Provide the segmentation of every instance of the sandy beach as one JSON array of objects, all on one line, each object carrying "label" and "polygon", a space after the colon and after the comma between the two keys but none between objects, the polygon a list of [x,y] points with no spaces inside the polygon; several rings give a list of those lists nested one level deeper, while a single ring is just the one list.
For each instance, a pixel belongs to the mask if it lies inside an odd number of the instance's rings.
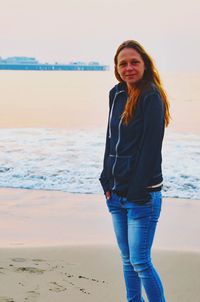
[{"label": "sandy beach", "polygon": [[[51,191],[0,189],[1,218],[0,223],[1,253],[0,274],[0,302],[7,302],[36,301],[40,302],[67,301],[71,302],[102,301],[125,302],[125,294],[119,253],[115,243],[110,216],[107,210],[103,196],[97,195],[82,195]],[[161,217],[159,223],[152,256],[165,285],[167,301],[180,302],[186,302],[190,301],[199,302],[200,293],[199,286],[200,243],[198,239],[200,228],[199,222],[200,204],[199,200],[164,199]]]},{"label": "sandy beach", "polygon": [[[1,249],[0,286],[0,301],[4,302],[39,301],[43,302],[50,301],[66,302],[105,301],[126,302],[122,276],[120,259],[116,248],[111,246],[105,246],[78,246],[38,248],[25,248]],[[186,302],[191,301],[198,302],[200,294],[199,285],[199,274],[200,256],[198,253],[161,251],[154,251],[153,256],[155,264],[158,268],[164,282],[167,301],[180,302]]]}]

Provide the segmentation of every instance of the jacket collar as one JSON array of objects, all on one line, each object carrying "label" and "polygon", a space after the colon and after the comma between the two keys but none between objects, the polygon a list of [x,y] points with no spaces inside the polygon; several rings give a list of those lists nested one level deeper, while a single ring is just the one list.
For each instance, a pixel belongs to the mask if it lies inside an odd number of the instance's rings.
[{"label": "jacket collar", "polygon": [[128,93],[127,84],[124,82],[119,82],[117,86],[119,92],[120,91],[124,91],[124,92]]}]

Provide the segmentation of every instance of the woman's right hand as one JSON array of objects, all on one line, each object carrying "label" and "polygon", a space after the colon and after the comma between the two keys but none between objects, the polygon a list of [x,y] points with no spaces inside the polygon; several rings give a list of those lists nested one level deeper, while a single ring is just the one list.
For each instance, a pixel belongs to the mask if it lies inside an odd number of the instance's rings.
[{"label": "woman's right hand", "polygon": [[111,192],[109,191],[108,190],[105,194],[107,200],[110,200],[111,198]]}]

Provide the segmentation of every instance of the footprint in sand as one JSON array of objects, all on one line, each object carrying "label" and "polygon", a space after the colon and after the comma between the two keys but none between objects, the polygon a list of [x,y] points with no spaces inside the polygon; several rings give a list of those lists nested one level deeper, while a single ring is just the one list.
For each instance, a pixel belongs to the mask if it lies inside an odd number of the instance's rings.
[{"label": "footprint in sand", "polygon": [[25,298],[24,299],[25,302],[37,302],[40,295],[37,291],[31,290],[33,291],[28,291]]},{"label": "footprint in sand", "polygon": [[12,258],[11,260],[14,262],[25,262],[27,260],[24,258]]},{"label": "footprint in sand", "polygon": [[55,292],[61,292],[67,290],[67,288],[61,285],[56,282],[50,282],[50,286],[49,290]]},{"label": "footprint in sand", "polygon": [[85,294],[89,295],[91,293],[86,290],[87,289],[82,288],[79,288],[80,291]]},{"label": "footprint in sand", "polygon": [[38,258],[35,258],[31,260],[34,262],[46,262],[46,260]]},{"label": "footprint in sand", "polygon": [[39,263],[46,262],[45,260],[37,258],[34,259],[32,259],[32,263],[33,261],[34,265],[38,265],[37,266],[41,264]]},{"label": "footprint in sand", "polygon": [[20,267],[15,270],[18,272],[25,272],[34,273],[41,274],[45,272],[45,270],[33,267]]},{"label": "footprint in sand", "polygon": [[6,297],[0,297],[0,302],[15,302],[12,298]]},{"label": "footprint in sand", "polygon": [[94,278],[90,278],[80,275],[78,277],[80,280],[81,278],[84,279],[98,283],[101,282],[101,283],[105,283],[104,279],[103,281],[101,281],[99,280]]},{"label": "footprint in sand", "polygon": [[0,267],[0,273],[3,274],[4,274],[3,269],[4,271],[4,267]]},{"label": "footprint in sand", "polygon": [[[44,273],[45,270],[33,267],[24,267],[26,266],[22,267],[15,268],[15,271],[19,272],[23,272],[36,273],[40,274]],[[28,260],[24,258],[12,258],[11,260],[14,262],[20,263],[25,262]],[[33,259],[33,261],[42,261],[44,260],[38,259]],[[13,266],[11,263],[9,266]]]}]

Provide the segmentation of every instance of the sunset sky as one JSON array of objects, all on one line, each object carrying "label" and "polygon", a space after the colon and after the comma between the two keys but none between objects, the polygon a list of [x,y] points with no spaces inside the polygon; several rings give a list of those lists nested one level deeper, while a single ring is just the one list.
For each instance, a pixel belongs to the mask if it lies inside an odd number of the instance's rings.
[{"label": "sunset sky", "polygon": [[142,44],[156,60],[157,64],[162,70],[173,71],[193,71],[198,72],[200,69],[200,62],[199,58],[200,48],[200,17],[200,5],[199,0],[170,0],[166,1],[162,0],[73,0],[0,0],[0,57],[15,56],[33,56],[44,62],[67,62],[75,60],[91,61],[95,60],[108,64],[112,64],[114,53],[118,44],[127,39],[136,39]]}]

